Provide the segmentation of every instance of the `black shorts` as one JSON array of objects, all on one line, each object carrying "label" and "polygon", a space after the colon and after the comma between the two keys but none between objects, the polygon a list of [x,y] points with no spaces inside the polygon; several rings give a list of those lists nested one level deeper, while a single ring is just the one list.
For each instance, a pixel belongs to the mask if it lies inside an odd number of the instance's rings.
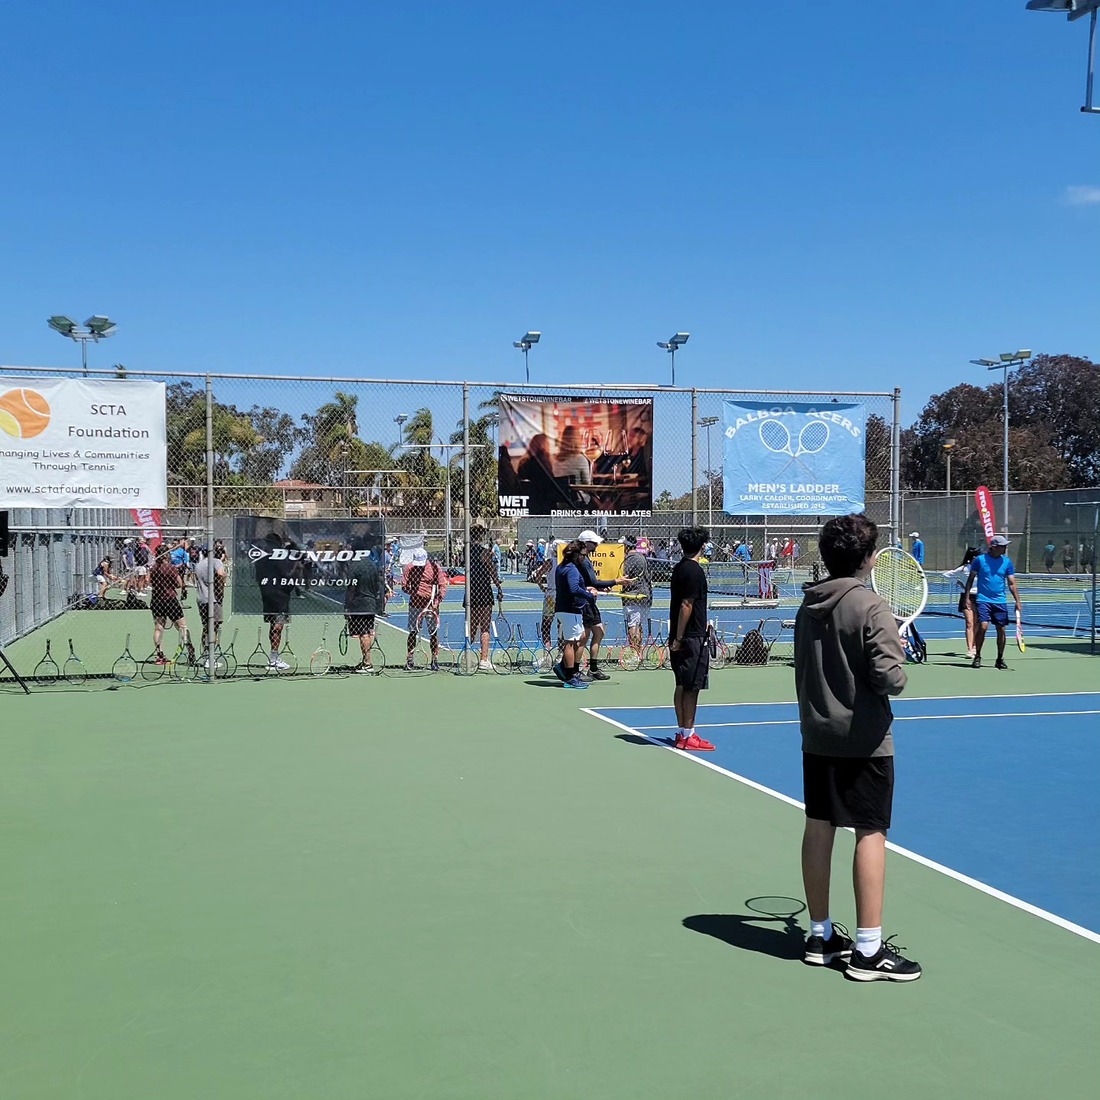
[{"label": "black shorts", "polygon": [[825,821],[837,827],[885,831],[890,829],[894,780],[894,760],[892,756],[870,757],[837,757],[803,753],[805,817]]},{"label": "black shorts", "polygon": [[597,602],[593,601],[582,606],[582,623],[587,629],[602,622],[602,618]]},{"label": "black shorts", "polygon": [[348,614],[345,616],[348,636],[354,637],[372,636],[375,632],[375,614]]},{"label": "black shorts", "polygon": [[682,639],[678,648],[670,651],[670,665],[674,673],[676,684],[686,691],[696,693],[709,687],[709,674],[710,650],[705,637],[688,636]]},{"label": "black shorts", "polygon": [[151,601],[150,609],[153,619],[163,619],[169,622],[174,623],[184,618],[184,613],[179,600],[174,599]]}]

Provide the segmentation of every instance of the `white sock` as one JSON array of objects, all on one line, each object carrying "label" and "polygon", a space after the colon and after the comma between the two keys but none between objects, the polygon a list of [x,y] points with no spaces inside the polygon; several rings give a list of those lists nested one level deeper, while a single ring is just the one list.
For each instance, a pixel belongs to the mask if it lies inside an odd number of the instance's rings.
[{"label": "white sock", "polygon": [[877,954],[882,944],[881,931],[881,926],[873,928],[857,928],[856,949],[865,957],[869,958]]},{"label": "white sock", "polygon": [[820,937],[826,941],[832,936],[833,926],[830,918],[827,917],[821,922],[811,920],[811,926],[810,931],[811,937]]},{"label": "white sock", "polygon": [[686,738],[687,734],[685,729],[683,726],[679,726],[677,732],[677,737],[682,739]]}]

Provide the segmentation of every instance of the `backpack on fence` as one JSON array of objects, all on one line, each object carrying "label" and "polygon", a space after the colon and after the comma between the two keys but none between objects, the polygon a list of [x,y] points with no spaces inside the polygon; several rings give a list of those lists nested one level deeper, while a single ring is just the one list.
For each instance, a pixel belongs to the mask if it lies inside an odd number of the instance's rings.
[{"label": "backpack on fence", "polygon": [[766,665],[768,656],[768,648],[759,629],[753,629],[746,634],[736,652],[734,663],[740,665]]}]

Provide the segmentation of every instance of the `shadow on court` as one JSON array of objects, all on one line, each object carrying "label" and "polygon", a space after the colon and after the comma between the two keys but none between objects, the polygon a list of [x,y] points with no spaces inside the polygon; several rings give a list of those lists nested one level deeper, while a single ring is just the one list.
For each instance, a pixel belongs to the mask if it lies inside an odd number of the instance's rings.
[{"label": "shadow on court", "polygon": [[804,910],[802,903],[796,899],[781,899],[767,899],[792,902],[786,912],[779,912],[784,906],[774,906],[775,912],[764,912],[757,903],[762,899],[748,899],[745,904],[752,912],[741,914],[701,914],[687,917],[681,922],[684,928],[700,934],[709,936],[738,949],[760,953],[785,961],[801,961],[804,953],[806,932],[799,924],[792,909]]},{"label": "shadow on court", "polygon": [[660,745],[638,734],[625,733],[615,734],[616,739],[634,745],[645,747],[661,747]]}]

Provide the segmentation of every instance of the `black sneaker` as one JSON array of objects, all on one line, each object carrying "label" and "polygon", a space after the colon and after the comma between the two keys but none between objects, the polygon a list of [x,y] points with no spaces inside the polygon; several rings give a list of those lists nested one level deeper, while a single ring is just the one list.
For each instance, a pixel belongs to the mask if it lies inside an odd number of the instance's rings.
[{"label": "black sneaker", "polygon": [[981,657],[977,655],[973,658],[971,663],[971,667],[977,669],[981,668]]},{"label": "black sneaker", "polygon": [[574,677],[585,683],[591,683],[594,678],[593,674],[586,671],[578,671]]},{"label": "black sneaker", "polygon": [[596,681],[607,681],[611,679],[610,675],[598,669],[592,669],[590,672],[590,679]]},{"label": "black sneaker", "polygon": [[1007,664],[1002,658],[998,658],[995,663],[995,668],[999,670],[1007,670],[1009,666]]},{"label": "black sneaker", "polygon": [[815,966],[827,966],[837,959],[847,960],[852,953],[853,943],[844,926],[834,923],[832,933],[827,940],[819,936],[811,936],[807,938],[803,962]]},{"label": "black sneaker", "polygon": [[882,943],[878,952],[873,957],[867,957],[853,950],[844,975],[850,979],[863,982],[880,981],[905,982],[918,980],[922,974],[922,968],[917,962],[905,959],[900,953],[900,949],[887,940]]}]

